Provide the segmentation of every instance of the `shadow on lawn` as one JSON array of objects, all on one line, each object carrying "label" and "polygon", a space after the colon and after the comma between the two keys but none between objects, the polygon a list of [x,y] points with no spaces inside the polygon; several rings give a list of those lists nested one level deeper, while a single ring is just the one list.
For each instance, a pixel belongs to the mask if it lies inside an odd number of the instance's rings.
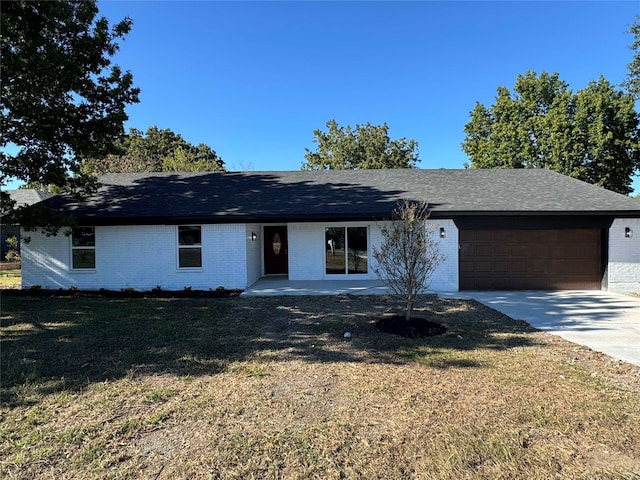
[{"label": "shadow on lawn", "polygon": [[[2,375],[2,404],[9,405],[25,404],[34,395],[81,389],[93,383],[145,374],[170,374],[180,376],[210,375],[224,372],[233,361],[284,361],[294,359],[316,362],[385,362],[403,364],[426,352],[433,357],[433,368],[479,368],[480,364],[471,359],[454,358],[449,353],[462,350],[489,349],[500,350],[533,344],[527,333],[536,331],[523,322],[517,322],[476,302],[434,299],[416,315],[444,324],[448,330],[444,335],[419,339],[410,339],[376,332],[373,323],[382,316],[397,314],[402,311],[399,302],[389,297],[334,296],[330,297],[258,297],[225,299],[129,299],[61,298],[3,298],[1,369]],[[350,339],[343,338],[346,331],[353,335]]]}]

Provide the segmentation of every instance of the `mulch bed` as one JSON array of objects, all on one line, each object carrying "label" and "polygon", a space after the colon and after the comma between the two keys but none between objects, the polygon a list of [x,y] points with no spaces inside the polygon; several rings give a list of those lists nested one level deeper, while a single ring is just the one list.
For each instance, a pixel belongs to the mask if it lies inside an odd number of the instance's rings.
[{"label": "mulch bed", "polygon": [[96,290],[54,289],[27,288],[29,289],[10,289],[2,290],[2,295],[21,297],[79,297],[123,299],[130,298],[226,298],[239,296],[243,290],[182,290],[174,291],[155,289],[148,291],[122,290],[108,290],[104,289]]},{"label": "mulch bed", "polygon": [[393,334],[409,338],[413,338],[430,337],[440,335],[447,331],[446,327],[440,324],[421,318],[413,318],[407,322],[405,315],[385,317],[379,320],[375,323],[375,327],[378,332]]},{"label": "mulch bed", "polygon": [[21,262],[17,261],[18,262],[14,262],[2,261],[4,262],[0,262],[0,271],[16,269],[20,269],[21,267]]}]

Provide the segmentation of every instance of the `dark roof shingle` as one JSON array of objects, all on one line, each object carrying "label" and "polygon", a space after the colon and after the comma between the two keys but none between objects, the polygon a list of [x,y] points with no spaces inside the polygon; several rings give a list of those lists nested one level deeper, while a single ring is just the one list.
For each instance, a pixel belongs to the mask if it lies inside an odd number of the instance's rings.
[{"label": "dark roof shingle", "polygon": [[172,222],[229,222],[358,219],[388,219],[399,199],[425,200],[430,203],[433,217],[453,217],[463,215],[596,215],[640,216],[640,201],[546,170],[496,170],[398,169],[394,170],[363,170],[179,173],[109,174],[101,178],[103,185],[95,195],[81,202],[69,196],[58,196],[46,201],[45,205],[84,221],[117,224]]}]

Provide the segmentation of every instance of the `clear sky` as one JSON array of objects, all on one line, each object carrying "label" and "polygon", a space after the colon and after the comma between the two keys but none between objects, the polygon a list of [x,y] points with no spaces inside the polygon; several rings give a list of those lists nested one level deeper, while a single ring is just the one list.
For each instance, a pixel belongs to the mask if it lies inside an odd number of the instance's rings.
[{"label": "clear sky", "polygon": [[[492,105],[498,85],[512,89],[517,75],[529,70],[555,72],[576,91],[602,75],[616,85],[624,80],[631,57],[629,27],[640,10],[640,2],[542,1],[461,2],[311,2],[115,1],[101,0],[99,10],[114,23],[129,15],[134,25],[113,61],[133,73],[135,84],[141,88],[140,103],[128,107],[128,126],[144,130],[153,125],[180,133],[188,142],[209,144],[232,170],[298,170],[304,160],[305,147],[314,150],[313,132],[334,118],[341,126],[369,123],[389,125],[391,138],[407,137],[418,141],[422,168],[462,168],[467,159],[460,146],[464,136],[463,128],[476,101]],[[636,193],[640,191],[640,178],[635,180]]]}]

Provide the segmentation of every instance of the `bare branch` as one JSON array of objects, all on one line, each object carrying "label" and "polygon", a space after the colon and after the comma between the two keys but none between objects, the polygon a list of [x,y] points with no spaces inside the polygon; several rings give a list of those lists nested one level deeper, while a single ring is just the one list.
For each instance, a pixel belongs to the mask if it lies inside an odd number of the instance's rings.
[{"label": "bare branch", "polygon": [[431,276],[446,257],[439,252],[439,245],[426,223],[429,217],[428,203],[408,200],[399,201],[394,214],[393,220],[390,224],[381,226],[383,241],[379,249],[374,247],[373,256],[377,263],[372,269],[380,278],[394,293],[405,301],[407,306],[406,319],[410,320],[419,295],[429,288]]}]

